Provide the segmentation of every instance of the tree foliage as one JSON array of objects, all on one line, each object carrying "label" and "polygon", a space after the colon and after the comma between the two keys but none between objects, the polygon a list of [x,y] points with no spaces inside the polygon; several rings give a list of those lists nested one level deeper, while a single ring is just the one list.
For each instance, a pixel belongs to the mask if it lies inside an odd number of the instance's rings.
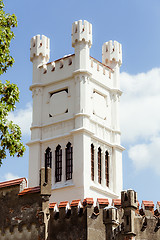
[{"label": "tree foliage", "polygon": [[[16,84],[13,84],[7,81],[3,84],[0,80],[0,166],[2,163],[2,159],[6,159],[6,151],[9,151],[10,156],[14,156],[17,155],[18,157],[23,156],[25,149],[24,145],[21,141],[21,131],[19,126],[8,120],[8,114],[10,111],[14,111],[16,102],[19,102],[19,90]],[[7,71],[7,69],[13,65],[14,61],[13,57],[10,54],[10,49],[9,49],[11,41],[14,37],[14,32],[13,34],[12,28],[17,27],[17,19],[15,15],[6,14],[3,9],[4,5],[2,0],[0,0],[0,76]]]}]

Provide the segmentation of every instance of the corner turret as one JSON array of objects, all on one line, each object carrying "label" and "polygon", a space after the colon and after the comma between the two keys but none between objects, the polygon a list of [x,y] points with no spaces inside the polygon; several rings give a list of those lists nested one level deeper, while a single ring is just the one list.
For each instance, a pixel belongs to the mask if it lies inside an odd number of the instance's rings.
[{"label": "corner turret", "polygon": [[115,74],[114,73],[113,85],[116,89],[120,88],[119,77],[119,73],[120,67],[122,64],[122,45],[116,41],[113,42],[111,41],[107,42],[105,42],[102,47],[102,63],[110,67],[114,70]]},{"label": "corner turret", "polygon": [[115,64],[118,64],[119,66],[119,68],[122,64],[122,45],[116,41],[113,42],[111,41],[107,42],[105,42],[102,47],[102,63],[109,66],[113,68]]},{"label": "corner turret", "polygon": [[135,235],[134,221],[135,217],[135,212],[137,208],[138,204],[137,203],[137,193],[133,190],[128,190],[126,191],[122,191],[121,194],[121,201],[122,207],[124,211],[124,233],[126,236],[135,237],[136,233]]},{"label": "corner turret", "polygon": [[82,19],[78,21],[74,22],[72,26],[72,47],[76,48],[75,49],[75,71],[82,70],[87,71],[89,62],[90,53],[89,49],[91,48],[92,44],[92,24],[85,20],[82,23]]},{"label": "corner turret", "polygon": [[119,225],[118,216],[118,212],[117,208],[113,207],[106,207],[108,208],[104,208],[103,213],[103,221],[106,227],[106,234],[107,238],[105,239],[113,239],[113,233],[115,228]]},{"label": "corner turret", "polygon": [[84,23],[83,24],[82,20],[78,20],[80,21],[75,21],[72,26],[72,47],[76,47],[74,46],[79,42],[85,41],[84,42],[88,43],[89,47],[91,47],[92,43],[92,24],[85,20],[84,19]]},{"label": "corner turret", "polygon": [[37,58],[40,57],[41,59],[41,63],[45,63],[49,61],[50,55],[50,39],[43,35],[42,34],[42,38],[41,39],[40,35],[36,35],[38,36],[34,36],[31,40],[30,47],[30,60],[32,63],[37,56]]},{"label": "corner turret", "polygon": [[40,35],[39,35],[32,37],[30,44],[30,60],[33,64],[33,83],[37,83],[38,79],[37,78],[37,68],[42,65],[47,63],[49,61],[50,55],[50,39],[43,35],[40,38]]}]

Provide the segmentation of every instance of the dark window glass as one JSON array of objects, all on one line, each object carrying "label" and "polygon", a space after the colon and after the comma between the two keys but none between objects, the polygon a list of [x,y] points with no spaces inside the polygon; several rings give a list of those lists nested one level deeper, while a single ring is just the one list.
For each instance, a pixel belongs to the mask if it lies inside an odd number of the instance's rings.
[{"label": "dark window glass", "polygon": [[106,151],[105,156],[105,174],[106,182],[106,186],[109,187],[109,155],[108,151]]},{"label": "dark window glass", "polygon": [[62,150],[60,145],[59,144],[56,148],[55,153],[55,182],[59,182],[61,181],[62,173]]},{"label": "dark window glass", "polygon": [[50,148],[49,147],[46,149],[45,156],[45,181],[47,184],[48,180],[48,173],[47,169],[48,167],[51,168],[52,166],[52,153]]},{"label": "dark window glass", "polygon": [[69,142],[66,147],[66,180],[68,180],[72,179],[73,165],[73,147],[72,147],[70,142]]},{"label": "dark window glass", "polygon": [[91,180],[94,181],[94,146],[95,145],[91,144]]},{"label": "dark window glass", "polygon": [[98,181],[101,185],[101,149],[99,146],[98,151]]}]

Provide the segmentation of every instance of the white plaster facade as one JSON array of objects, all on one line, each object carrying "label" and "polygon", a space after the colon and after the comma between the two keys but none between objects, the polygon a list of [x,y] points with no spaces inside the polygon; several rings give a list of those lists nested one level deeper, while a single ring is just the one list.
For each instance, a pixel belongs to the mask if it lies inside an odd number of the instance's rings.
[{"label": "white plaster facade", "polygon": [[[52,192],[51,201],[57,202],[76,199],[83,199],[87,197],[93,197],[95,201],[97,197],[110,199],[119,197],[122,189],[122,152],[124,149],[120,144],[119,111],[119,101],[121,94],[119,80],[119,69],[122,62],[122,52],[121,45],[117,42],[110,41],[104,44],[102,48],[102,63],[91,57],[90,56],[90,48],[92,44],[92,26],[88,21],[79,21],[73,23],[72,30],[72,45],[75,50],[75,54],[66,56],[53,62],[48,63],[50,54],[49,39],[43,35],[41,39],[39,35],[31,39],[31,49],[30,58],[33,64],[33,81],[30,87],[33,98],[33,116],[31,130],[31,139],[28,144],[29,148],[29,187],[31,187],[39,185],[39,169],[44,166],[45,157],[45,152],[48,147],[52,150]],[[73,162],[72,179],[66,181],[66,170],[65,149],[68,142],[72,143],[73,151]],[[55,150],[59,143],[62,150],[62,180],[59,182],[55,182]],[[109,187],[106,186],[105,171],[105,151],[109,152]],[[99,146],[102,152],[101,159],[101,185],[98,181],[98,159],[97,155]],[[94,181],[91,180],[91,144],[94,144]]]}]

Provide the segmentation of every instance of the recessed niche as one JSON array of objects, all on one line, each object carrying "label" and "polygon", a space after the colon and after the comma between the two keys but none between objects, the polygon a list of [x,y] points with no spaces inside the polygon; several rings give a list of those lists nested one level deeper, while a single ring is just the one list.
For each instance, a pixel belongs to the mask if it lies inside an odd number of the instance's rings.
[{"label": "recessed niche", "polygon": [[94,114],[101,118],[105,119],[106,117],[106,98],[104,96],[99,93],[95,91],[93,93],[93,114]]},{"label": "recessed niche", "polygon": [[62,89],[64,90],[55,91],[57,92],[50,93],[49,110],[49,117],[53,117],[57,115],[64,114],[68,112],[68,89]]}]

